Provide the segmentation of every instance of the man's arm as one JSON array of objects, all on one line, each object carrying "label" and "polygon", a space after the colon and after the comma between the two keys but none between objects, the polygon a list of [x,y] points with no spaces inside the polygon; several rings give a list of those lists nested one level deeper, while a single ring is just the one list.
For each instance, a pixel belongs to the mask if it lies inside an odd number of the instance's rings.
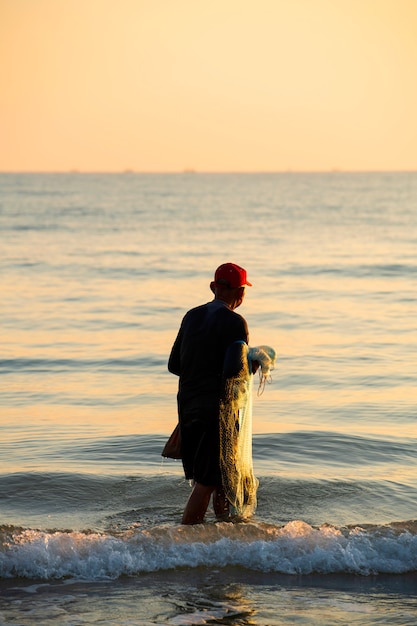
[{"label": "man's arm", "polygon": [[181,344],[182,334],[180,329],[171,351],[171,353],[168,362],[168,370],[175,375],[180,376],[181,372],[181,367],[180,350]]}]

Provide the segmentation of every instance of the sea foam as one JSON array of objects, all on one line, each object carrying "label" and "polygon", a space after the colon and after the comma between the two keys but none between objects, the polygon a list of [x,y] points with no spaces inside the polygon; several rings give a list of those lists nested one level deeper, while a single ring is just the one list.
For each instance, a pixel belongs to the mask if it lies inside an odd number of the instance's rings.
[{"label": "sea foam", "polygon": [[135,526],[119,534],[85,532],[44,531],[25,529],[3,529],[1,533],[2,543],[0,554],[0,578],[18,577],[44,580],[68,578],[80,580],[98,580],[115,579],[124,575],[133,576],[148,572],[181,568],[238,566],[249,570],[290,574],[313,574],[348,573],[364,575],[383,573],[403,573],[417,570],[417,536],[414,522],[407,527],[383,526],[368,529],[358,527],[341,529],[326,525],[316,528],[302,521],[293,521],[282,527],[252,523],[231,523],[207,524],[193,527],[175,526],[163,526],[145,530]]}]

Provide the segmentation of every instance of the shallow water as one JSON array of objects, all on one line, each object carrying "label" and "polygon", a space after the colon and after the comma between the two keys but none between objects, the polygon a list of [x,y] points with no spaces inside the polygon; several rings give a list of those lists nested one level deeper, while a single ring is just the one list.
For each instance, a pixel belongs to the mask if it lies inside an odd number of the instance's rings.
[{"label": "shallow water", "polygon": [[[0,175],[0,225],[2,241],[2,308],[1,341],[0,624],[38,624],[199,624],[211,621],[227,624],[415,624],[417,618],[416,425],[416,305],[417,174],[331,174],[205,175]],[[188,530],[178,525],[189,490],[178,462],[161,459],[160,451],[176,420],[176,380],[166,369],[167,357],[185,310],[210,298],[208,287],[214,268],[228,259],[246,266],[252,285],[240,310],[249,323],[252,345],[269,344],[279,352],[271,383],[253,403],[255,473],[260,480],[255,518],[218,524],[210,511],[205,525]]]}]

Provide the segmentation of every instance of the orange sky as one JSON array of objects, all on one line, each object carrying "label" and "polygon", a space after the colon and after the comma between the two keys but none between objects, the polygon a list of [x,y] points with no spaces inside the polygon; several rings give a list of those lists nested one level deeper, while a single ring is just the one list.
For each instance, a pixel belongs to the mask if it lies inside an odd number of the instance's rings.
[{"label": "orange sky", "polygon": [[417,170],[417,0],[181,0],[0,0],[0,171],[123,171],[181,171],[185,168],[208,171],[351,170]]}]

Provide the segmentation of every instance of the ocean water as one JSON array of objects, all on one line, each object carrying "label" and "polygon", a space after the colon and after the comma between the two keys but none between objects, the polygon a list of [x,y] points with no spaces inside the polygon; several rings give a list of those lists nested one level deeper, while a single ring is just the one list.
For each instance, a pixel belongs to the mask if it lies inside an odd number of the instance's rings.
[{"label": "ocean water", "polygon": [[[227,624],[231,625],[342,624],[417,624],[417,355],[416,319],[417,283],[417,173],[332,173],[316,174],[0,174],[1,299],[0,404],[0,625],[52,624]],[[166,362],[181,320],[187,309],[211,299],[209,285],[215,267],[228,260],[245,266],[252,284],[239,311],[248,321],[251,345],[273,345],[279,356],[270,382],[258,396],[258,379],[254,376],[253,449],[255,473],[260,481],[257,512],[252,519],[217,523],[210,509],[204,525],[184,527],[178,522],[190,491],[179,462],[161,459],[161,450],[176,421],[176,378],[167,372]]]}]

